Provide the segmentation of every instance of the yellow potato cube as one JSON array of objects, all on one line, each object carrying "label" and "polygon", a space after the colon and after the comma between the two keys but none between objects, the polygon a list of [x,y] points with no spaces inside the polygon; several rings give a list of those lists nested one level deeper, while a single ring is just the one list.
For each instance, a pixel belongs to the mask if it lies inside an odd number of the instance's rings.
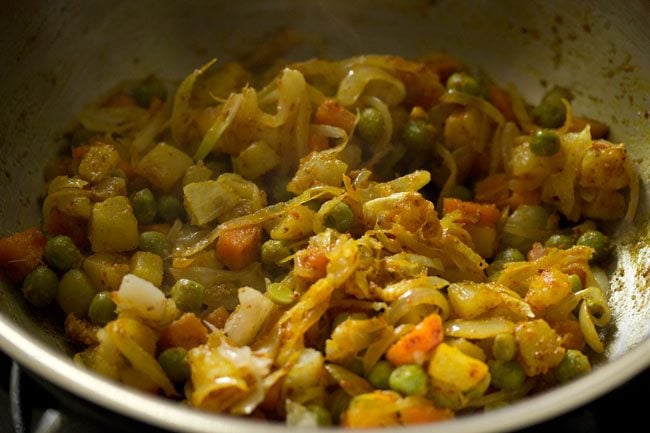
[{"label": "yellow potato cube", "polygon": [[141,278],[146,280],[159,287],[161,285],[163,278],[163,260],[161,256],[150,252],[140,251],[136,251],[131,259],[131,273]]},{"label": "yellow potato cube", "polygon": [[89,228],[89,238],[94,252],[121,252],[133,250],[139,246],[139,240],[138,223],[136,218],[133,213],[129,200],[123,196],[119,196],[109,198],[102,202],[97,203],[93,206]]},{"label": "yellow potato cube", "polygon": [[152,149],[142,158],[136,168],[138,173],[147,179],[155,187],[166,192],[177,182],[182,178],[187,168],[193,164],[193,160],[185,153],[171,145],[161,142]]},{"label": "yellow potato cube", "polygon": [[278,155],[265,141],[256,141],[240,152],[240,154],[235,158],[234,163],[235,171],[245,178],[252,180],[272,170],[281,161]]},{"label": "yellow potato cube", "polygon": [[429,374],[434,384],[441,384],[446,388],[454,389],[459,391],[464,392],[469,390],[483,381],[489,372],[488,366],[483,362],[464,353],[458,348],[442,342],[435,350],[428,367]]},{"label": "yellow potato cube", "polygon": [[129,272],[129,265],[127,259],[122,254],[106,253],[97,253],[84,259],[83,265],[83,269],[95,288],[99,291],[112,291],[118,289],[124,276]]}]

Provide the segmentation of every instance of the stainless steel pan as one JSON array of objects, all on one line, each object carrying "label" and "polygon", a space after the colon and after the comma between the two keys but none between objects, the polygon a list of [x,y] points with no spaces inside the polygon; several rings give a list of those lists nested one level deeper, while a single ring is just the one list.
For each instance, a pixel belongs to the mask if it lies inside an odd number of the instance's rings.
[{"label": "stainless steel pan", "polygon": [[[612,228],[616,241],[617,264],[612,270],[614,284],[610,294],[614,319],[608,335],[608,352],[590,375],[544,394],[486,414],[466,416],[444,424],[408,428],[412,432],[478,432],[507,431],[551,418],[589,401],[623,383],[650,365],[650,253],[646,188],[650,171],[648,155],[650,136],[650,26],[650,4],[646,1],[480,1],[369,0],[345,1],[127,1],[91,2],[80,0],[45,2],[24,0],[3,5],[0,32],[0,191],[0,236],[39,222],[38,198],[42,185],[41,171],[46,160],[58,150],[54,143],[84,103],[124,79],[138,78],[153,72],[166,78],[179,79],[212,57],[226,60],[263,40],[270,33],[286,27],[295,30],[303,41],[289,54],[297,60],[316,55],[338,57],[371,52],[411,56],[433,51],[447,51],[471,65],[481,67],[499,82],[515,84],[529,101],[537,101],[546,85],[558,84],[576,89],[575,111],[610,123],[613,140],[625,142],[642,174],[642,204],[634,224]],[[195,411],[171,402],[127,389],[75,367],[69,358],[69,349],[57,326],[29,307],[16,289],[2,281],[0,289],[0,348],[42,378],[110,410],[174,431],[193,432],[288,431],[284,425],[270,425]]]}]

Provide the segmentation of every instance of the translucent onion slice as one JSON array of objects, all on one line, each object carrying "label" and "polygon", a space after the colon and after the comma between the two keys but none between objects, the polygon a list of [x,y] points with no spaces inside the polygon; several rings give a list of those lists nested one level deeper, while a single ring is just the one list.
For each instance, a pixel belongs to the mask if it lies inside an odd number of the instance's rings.
[{"label": "translucent onion slice", "polygon": [[593,317],[590,312],[586,301],[584,301],[580,304],[579,311],[579,323],[586,342],[592,350],[598,353],[604,353],[604,346],[595,327]]},{"label": "translucent onion slice", "polygon": [[440,315],[444,321],[449,315],[450,308],[448,302],[444,295],[439,290],[429,287],[415,287],[402,294],[396,301],[392,302],[384,315],[388,323],[395,324],[411,310],[416,306],[421,305],[429,305],[437,307]]},{"label": "translucent onion slice", "polygon": [[510,334],[514,332],[515,323],[502,318],[490,318],[479,320],[456,319],[450,321],[445,324],[445,335],[455,337],[470,339],[479,339],[492,338],[499,334],[504,333]]}]

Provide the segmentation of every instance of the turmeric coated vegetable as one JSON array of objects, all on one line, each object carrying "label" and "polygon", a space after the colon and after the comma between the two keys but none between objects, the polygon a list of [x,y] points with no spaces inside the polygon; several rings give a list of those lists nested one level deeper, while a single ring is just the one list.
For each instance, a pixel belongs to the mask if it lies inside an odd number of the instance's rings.
[{"label": "turmeric coated vegetable", "polygon": [[65,336],[79,349],[74,362],[116,382],[205,411],[283,422],[295,428],[334,425],[357,428],[433,423],[502,406],[589,373],[595,354],[605,352],[612,315],[605,269],[616,252],[601,221],[633,220],[641,197],[639,176],[624,144],[607,141],[607,125],[574,112],[569,90],[553,85],[536,107],[483,72],[475,74],[449,55],[426,55],[418,59],[370,54],[338,60],[280,61],[299,38],[287,29],[269,37],[260,51],[242,55],[226,64],[212,60],[194,70],[175,88],[151,75],[121,85],[81,110],[62,154],[47,164],[41,211],[43,224],[0,238],[0,268],[34,307],[63,312]]}]

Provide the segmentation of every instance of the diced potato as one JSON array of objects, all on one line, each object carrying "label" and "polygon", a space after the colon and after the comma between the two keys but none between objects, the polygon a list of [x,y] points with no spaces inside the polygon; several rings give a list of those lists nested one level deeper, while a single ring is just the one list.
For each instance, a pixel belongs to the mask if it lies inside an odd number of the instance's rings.
[{"label": "diced potato", "polygon": [[172,186],[182,178],[187,168],[193,164],[193,160],[185,153],[171,145],[161,142],[148,152],[140,161],[136,167],[137,172],[148,180],[153,186],[164,191],[168,191]]},{"label": "diced potato", "polygon": [[208,181],[190,183],[183,188],[184,196],[184,205],[190,217],[193,224],[200,225],[204,225],[212,221],[233,208],[241,199],[232,189],[217,180],[206,180]]},{"label": "diced potato", "polygon": [[560,363],[566,350],[561,344],[561,339],[545,320],[538,319],[532,321],[522,322],[518,323],[515,328],[515,337],[518,345],[517,358],[527,376],[533,376],[545,373]]},{"label": "diced potato", "polygon": [[491,289],[488,284],[468,282],[454,283],[448,287],[448,295],[451,306],[459,317],[464,318],[474,318],[501,304],[502,298],[499,293]]},{"label": "diced potato", "polygon": [[132,257],[130,266],[131,268],[130,272],[135,275],[146,280],[159,287],[161,285],[163,278],[163,260],[161,256],[150,252],[140,251],[136,251]]},{"label": "diced potato", "polygon": [[468,391],[483,381],[489,373],[489,368],[485,363],[473,357],[467,355],[457,348],[442,342],[436,349],[429,364],[428,371],[434,385],[437,383],[442,384],[444,388],[448,388],[455,389],[462,392]]},{"label": "diced potato", "polygon": [[549,157],[540,157],[534,154],[528,145],[521,145],[515,147],[512,151],[512,157],[510,162],[513,174],[518,181],[516,184],[517,190],[532,190],[537,188],[542,185],[547,178],[552,174],[559,171],[562,167],[562,152],[559,152],[553,156]]},{"label": "diced potato", "polygon": [[586,152],[581,162],[579,182],[580,186],[587,187],[601,188],[608,190],[616,190],[626,187],[629,181],[625,168],[626,152],[623,145],[615,145],[603,140],[593,141],[593,145]]},{"label": "diced potato", "polygon": [[95,288],[99,291],[113,291],[119,288],[123,277],[129,272],[129,265],[127,259],[122,254],[105,253],[101,252],[90,256],[84,259],[83,265],[83,269]]},{"label": "diced potato", "polygon": [[571,293],[571,284],[568,276],[557,269],[551,268],[551,269],[542,271],[540,274],[531,277],[530,285],[525,297],[525,301],[529,304],[537,316],[540,316],[543,311],[550,306],[557,303]]},{"label": "diced potato", "polygon": [[214,172],[200,161],[199,163],[191,165],[186,169],[182,179],[182,185],[185,186],[191,183],[198,182],[206,181],[210,179]]},{"label": "diced potato", "polygon": [[295,240],[302,239],[313,233],[313,225],[315,212],[308,208],[307,206],[300,205],[290,210],[289,210],[276,226],[269,232],[272,239],[285,240]]},{"label": "diced potato", "polygon": [[445,122],[444,133],[445,144],[451,149],[457,149],[468,145],[478,151],[482,151],[487,143],[490,132],[489,125],[485,115],[475,108],[461,108],[450,115]]},{"label": "diced potato", "polygon": [[117,151],[112,145],[106,144],[98,144],[90,147],[81,161],[78,169],[81,176],[86,179],[94,182],[102,179],[110,175],[113,170],[117,165],[120,159],[119,153]]},{"label": "diced potato", "polygon": [[121,252],[133,250],[138,247],[139,241],[138,222],[132,211],[128,198],[121,196],[109,198],[102,202],[96,203],[93,207],[90,221],[89,234],[89,238],[94,252]]},{"label": "diced potato", "polygon": [[246,148],[235,158],[234,163],[235,172],[248,179],[252,180],[257,178],[268,172],[278,165],[280,161],[278,154],[264,141],[260,140],[251,144]]}]

